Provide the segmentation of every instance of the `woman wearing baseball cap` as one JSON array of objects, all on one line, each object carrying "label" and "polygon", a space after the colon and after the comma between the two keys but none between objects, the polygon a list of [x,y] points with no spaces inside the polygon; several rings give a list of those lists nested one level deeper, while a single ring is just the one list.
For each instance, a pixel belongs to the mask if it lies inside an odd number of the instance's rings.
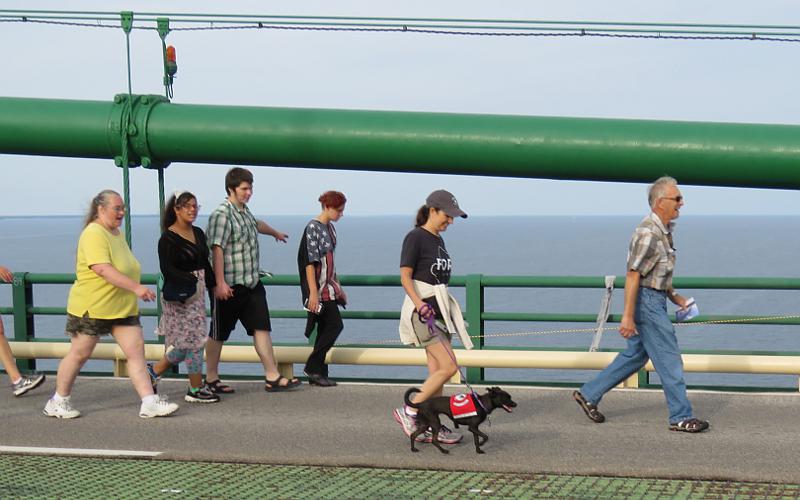
[{"label": "woman wearing baseball cap", "polygon": [[[425,348],[429,374],[413,401],[417,403],[442,395],[443,385],[458,371],[451,345],[452,334],[457,333],[466,347],[471,349],[472,345],[466,330],[460,307],[447,288],[451,276],[452,262],[441,235],[458,217],[467,218],[467,214],[461,210],[455,197],[447,190],[436,190],[428,196],[424,205],[418,210],[415,227],[406,236],[402,246],[400,266],[401,282],[406,294],[401,313],[399,332],[402,343]],[[402,427],[406,435],[410,436],[416,428],[416,410],[405,405],[393,411],[394,418]],[[442,426],[438,436],[438,442],[446,444],[454,444],[461,440],[463,436]],[[431,442],[431,435],[429,430],[416,439]]]}]

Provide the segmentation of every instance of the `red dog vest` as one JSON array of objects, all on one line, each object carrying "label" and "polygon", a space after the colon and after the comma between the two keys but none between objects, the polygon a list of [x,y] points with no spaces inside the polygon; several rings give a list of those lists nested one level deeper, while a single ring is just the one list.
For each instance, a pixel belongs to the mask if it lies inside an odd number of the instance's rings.
[{"label": "red dog vest", "polygon": [[450,409],[454,419],[465,418],[477,415],[477,410],[473,399],[469,394],[465,394],[458,394],[450,396]]}]

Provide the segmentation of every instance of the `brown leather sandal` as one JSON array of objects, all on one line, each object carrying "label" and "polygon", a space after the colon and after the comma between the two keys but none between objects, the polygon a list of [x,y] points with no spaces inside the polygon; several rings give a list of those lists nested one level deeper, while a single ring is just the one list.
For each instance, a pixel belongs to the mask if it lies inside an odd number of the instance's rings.
[{"label": "brown leather sandal", "polygon": [[575,400],[583,410],[589,419],[596,423],[601,423],[605,421],[605,417],[597,408],[597,406],[588,402],[579,391],[574,391],[572,395]]}]

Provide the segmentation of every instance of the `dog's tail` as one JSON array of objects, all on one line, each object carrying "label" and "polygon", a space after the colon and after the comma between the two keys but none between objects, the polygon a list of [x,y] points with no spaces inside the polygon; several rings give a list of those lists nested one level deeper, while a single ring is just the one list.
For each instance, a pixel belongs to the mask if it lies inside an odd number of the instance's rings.
[{"label": "dog's tail", "polygon": [[410,397],[412,394],[421,392],[419,389],[415,388],[411,388],[406,391],[406,392],[404,396],[404,401],[406,405],[412,408],[418,408],[420,407],[416,404],[411,402]]}]

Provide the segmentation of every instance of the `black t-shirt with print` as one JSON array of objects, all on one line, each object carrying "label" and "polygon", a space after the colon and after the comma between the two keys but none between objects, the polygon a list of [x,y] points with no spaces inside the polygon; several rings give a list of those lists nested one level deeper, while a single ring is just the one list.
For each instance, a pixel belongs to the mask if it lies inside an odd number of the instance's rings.
[{"label": "black t-shirt with print", "polygon": [[402,246],[400,267],[409,267],[413,269],[412,278],[432,285],[443,284],[449,284],[451,273],[451,260],[442,238],[419,227],[416,227],[406,235]]}]

